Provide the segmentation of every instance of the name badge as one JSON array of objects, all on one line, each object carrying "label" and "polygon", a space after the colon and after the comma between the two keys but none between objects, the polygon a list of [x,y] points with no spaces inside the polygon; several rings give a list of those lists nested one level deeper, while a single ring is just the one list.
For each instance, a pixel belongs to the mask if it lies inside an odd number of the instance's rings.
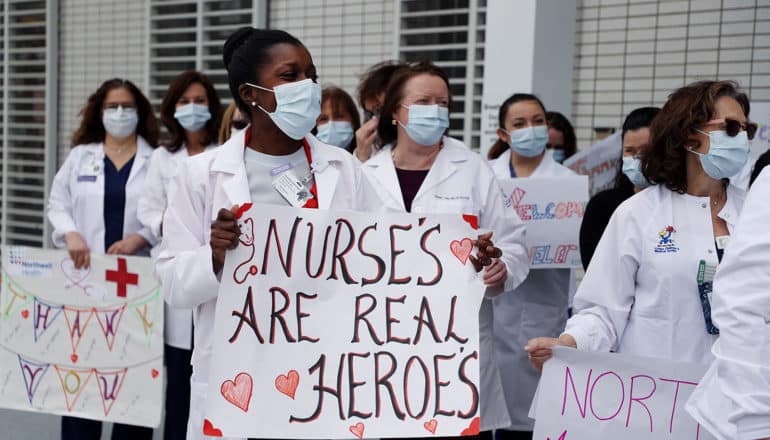
[{"label": "name badge", "polygon": [[719,330],[713,323],[711,317],[711,306],[714,276],[716,272],[716,266],[708,265],[705,260],[700,260],[697,277],[697,283],[706,327],[706,331],[710,334],[715,335],[719,335]]},{"label": "name badge", "polygon": [[313,198],[312,194],[299,179],[293,170],[287,170],[275,178],[272,183],[273,186],[276,190],[291,206],[298,207],[304,206],[307,201]]},{"label": "name badge", "polygon": [[94,175],[78,175],[77,178],[77,182],[95,182],[98,176]]},{"label": "name badge", "polygon": [[93,160],[89,162],[82,165],[79,171],[78,176],[78,181],[95,181],[97,175],[99,175],[102,170],[102,165],[99,161]]}]

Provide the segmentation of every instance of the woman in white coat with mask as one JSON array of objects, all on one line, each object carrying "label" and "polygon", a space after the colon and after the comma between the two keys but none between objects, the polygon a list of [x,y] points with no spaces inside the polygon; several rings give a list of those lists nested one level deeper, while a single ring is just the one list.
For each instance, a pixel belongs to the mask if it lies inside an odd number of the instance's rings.
[{"label": "woman in white coat with mask", "polygon": [[[221,107],[219,99],[212,83],[204,74],[194,71],[186,71],[177,76],[171,83],[160,106],[160,117],[169,134],[170,140],[154,151],[147,174],[144,192],[138,207],[138,219],[153,233],[154,245],[158,244],[162,235],[162,219],[169,197],[169,184],[181,163],[185,159],[215,147]],[[191,309],[165,306],[164,311],[165,346],[164,357],[168,378],[165,397],[164,440],[185,439],[189,411],[193,321]],[[158,246],[154,246],[152,254],[157,253]]]},{"label": "woman in white coat with mask", "polygon": [[[235,213],[238,206],[248,203],[291,205],[303,208],[377,210],[381,204],[367,187],[367,182],[351,155],[342,149],[323,144],[309,134],[320,112],[321,90],[316,81],[316,70],[309,52],[301,42],[286,32],[245,27],[232,34],[224,45],[223,60],[227,69],[230,89],[239,108],[250,119],[251,125],[219,147],[186,160],[172,182],[172,194],[163,221],[164,237],[156,262],[156,271],[161,281],[166,301],[172,306],[194,308],[194,346],[192,359],[191,402],[187,439],[204,438],[203,430],[208,374],[213,342],[215,309],[220,275],[226,250],[237,245],[239,234]],[[272,184],[272,179],[290,168],[295,176],[309,176],[301,181],[312,196],[302,200],[282,195]]]},{"label": "woman in white coat with mask", "polygon": [[[496,431],[496,440],[532,439],[533,421],[527,416],[540,374],[529,364],[528,355],[522,348],[530,338],[546,335],[557,337],[561,332],[566,322],[570,291],[572,284],[572,269],[538,269],[530,271],[525,281],[510,293],[494,298],[494,331],[497,362],[502,375],[502,383],[512,425]],[[518,93],[506,99],[500,107],[498,118],[498,140],[490,149],[488,157],[494,160],[492,167],[498,179],[538,177],[567,177],[575,175],[572,171],[556,162],[546,150],[548,139],[548,127],[544,105],[535,95]]]},{"label": "woman in white coat with mask", "polygon": [[720,440],[770,440],[770,267],[770,170],[765,169],[754,183],[746,201],[734,238],[714,281],[713,306],[713,320],[720,330],[720,335],[712,350],[716,359],[688,401],[687,411],[703,426]]},{"label": "woman in white coat with mask", "polygon": [[[158,138],[158,125],[149,102],[134,84],[127,80],[113,79],[103,83],[89,99],[82,112],[81,125],[73,136],[73,148],[54,178],[48,202],[47,216],[53,227],[53,242],[56,247],[66,247],[76,268],[88,268],[90,264],[90,253],[132,255],[148,255],[152,233],[138,221],[137,204],[143,189],[150,158]],[[97,440],[101,438],[102,422],[64,416],[62,420],[61,440]],[[152,429],[116,423],[112,431],[112,439],[152,439]]]},{"label": "woman in white coat with mask", "polygon": [[574,300],[575,314],[568,320],[565,331],[559,338],[540,338],[530,341],[526,348],[538,369],[551,356],[551,346],[557,344],[595,351],[608,351],[709,365],[712,360],[711,347],[719,332],[710,318],[708,279],[697,275],[715,271],[737,222],[743,204],[744,192],[728,182],[743,166],[749,157],[749,142],[757,126],[748,122],[749,100],[731,81],[703,81],[678,89],[670,97],[650,127],[650,144],[642,158],[642,172],[652,186],[631,197],[616,209],[602,237]]},{"label": "woman in white coat with mask", "polygon": [[[487,163],[458,140],[442,136],[449,125],[450,92],[447,76],[441,69],[429,63],[420,63],[404,67],[394,76],[385,95],[377,134],[386,145],[373,155],[363,166],[364,172],[388,209],[418,213],[444,213],[461,214],[475,226],[493,232],[494,247],[487,234],[479,238],[479,264],[485,265],[483,279],[488,288],[487,297],[515,288],[526,277],[528,270],[523,224],[512,209],[506,207],[500,187]],[[510,425],[507,408],[502,393],[499,374],[495,360],[492,330],[492,304],[490,300],[484,300],[480,312],[481,431],[480,438],[491,438],[491,430]]]}]

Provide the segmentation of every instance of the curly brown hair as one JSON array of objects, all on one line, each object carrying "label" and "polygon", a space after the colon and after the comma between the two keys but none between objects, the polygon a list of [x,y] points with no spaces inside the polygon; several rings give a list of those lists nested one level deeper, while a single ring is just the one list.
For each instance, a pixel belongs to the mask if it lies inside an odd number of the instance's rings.
[{"label": "curly brown hair", "polygon": [[131,93],[135,101],[138,118],[136,133],[143,138],[153,149],[158,145],[159,130],[157,120],[150,103],[138,87],[128,80],[115,78],[106,81],[89,97],[86,104],[80,112],[81,118],[81,124],[73,135],[71,147],[79,145],[104,142],[106,134],[102,121],[102,108],[107,95],[112,89],[124,88]]},{"label": "curly brown hair", "polygon": [[160,107],[160,119],[170,134],[170,140],[163,145],[168,151],[173,153],[180,149],[186,139],[185,130],[174,116],[177,103],[191,85],[197,83],[202,85],[206,92],[209,111],[212,117],[205,123],[206,136],[204,146],[214,143],[218,140],[217,137],[221,114],[221,103],[213,84],[205,74],[195,71],[185,71],[177,76],[171,83],[164,97]]},{"label": "curly brown hair", "polygon": [[650,126],[650,144],[641,160],[641,171],[651,184],[660,184],[675,192],[682,193],[687,192],[687,177],[686,166],[687,148],[692,147],[697,148],[700,144],[695,137],[698,129],[715,116],[715,102],[722,97],[730,97],[737,101],[748,119],[750,107],[748,97],[743,93],[738,91],[739,87],[737,83],[732,81],[699,81],[681,88],[672,93]]}]

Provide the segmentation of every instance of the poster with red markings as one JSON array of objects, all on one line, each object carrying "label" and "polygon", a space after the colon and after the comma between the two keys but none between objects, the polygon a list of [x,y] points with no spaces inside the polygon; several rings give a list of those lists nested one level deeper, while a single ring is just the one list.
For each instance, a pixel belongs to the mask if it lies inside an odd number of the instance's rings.
[{"label": "poster with red markings", "polygon": [[563,347],[555,347],[552,358],[545,364],[530,416],[536,420],[533,440],[613,439],[644,440],[714,440],[713,436],[690,417],[685,408],[688,400],[707,368],[703,365],[612,353],[587,352]]},{"label": "poster with red markings", "polygon": [[239,216],[241,235],[238,247],[227,254],[219,292],[204,433],[211,436],[276,438],[332,438],[460,436],[479,432],[479,312],[485,289],[469,258],[478,233],[460,216],[354,213],[256,205]]},{"label": "poster with red markings", "polygon": [[2,288],[0,292],[0,407],[157,427],[160,421],[163,377],[163,301],[158,282],[154,277],[150,258],[91,254],[91,267],[76,269],[66,251],[4,246],[2,250]]}]

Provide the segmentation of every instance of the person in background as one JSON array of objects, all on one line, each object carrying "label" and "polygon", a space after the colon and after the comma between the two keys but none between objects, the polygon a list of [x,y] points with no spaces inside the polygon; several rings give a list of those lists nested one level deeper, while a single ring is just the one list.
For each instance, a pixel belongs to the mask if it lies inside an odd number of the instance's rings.
[{"label": "person in background", "polygon": [[354,138],[354,134],[361,126],[359,115],[354,101],[343,89],[332,86],[326,86],[322,92],[321,113],[318,118],[316,126],[316,136],[318,140],[327,144],[342,148],[353,154],[356,146]]},{"label": "person in background", "polygon": [[[179,75],[171,82],[160,106],[161,119],[170,136],[170,140],[154,151],[147,173],[144,191],[138,206],[138,217],[142,224],[152,232],[155,245],[159,242],[163,234],[162,218],[170,197],[170,182],[176,174],[181,162],[190,157],[215,147],[221,107],[219,99],[212,83],[204,74],[194,71],[186,71]],[[164,440],[185,439],[189,409],[193,322],[191,309],[165,306],[164,311],[165,342],[164,355],[167,372],[167,379],[164,430]],[[157,251],[157,245],[153,250],[154,255]]]},{"label": "person in background", "polygon": [[[495,431],[496,440],[532,439],[533,421],[527,416],[538,383],[539,375],[529,362],[528,355],[522,348],[530,338],[545,335],[559,336],[567,319],[567,312],[572,280],[572,269],[537,269],[530,271],[524,282],[511,291],[494,299],[494,335],[497,363],[502,375],[503,388],[511,421],[510,426]],[[558,163],[547,151],[546,147],[552,127],[547,124],[547,113],[542,102],[535,95],[518,93],[506,99],[499,109],[498,122],[498,139],[489,154],[499,156],[491,163],[497,179],[576,176],[574,172]],[[574,148],[574,135],[572,131],[572,144]]]},{"label": "person in background", "polygon": [[[47,215],[53,229],[53,244],[59,248],[66,248],[76,269],[90,268],[90,254],[147,255],[153,238],[150,230],[142,225],[137,216],[138,201],[143,191],[150,157],[158,140],[158,126],[149,101],[133,83],[122,79],[111,79],[103,83],[89,98],[81,113],[81,122],[72,139],[73,147],[53,181],[48,202]],[[101,440],[102,422],[74,417],[64,416],[61,423],[61,440]],[[152,438],[154,431],[150,428],[115,423],[111,436],[112,440],[134,439],[139,440]]]},{"label": "person in background", "polygon": [[[188,439],[204,439],[203,426],[214,333],[216,303],[226,251],[237,246],[240,233],[236,217],[237,208],[247,203],[269,204],[307,208],[371,211],[380,211],[382,204],[368,187],[368,182],[350,153],[320,142],[310,134],[321,111],[321,89],[317,82],[316,68],[308,50],[297,38],[281,30],[244,27],[234,32],[223,45],[223,62],[228,74],[229,88],[241,112],[248,117],[251,124],[219,147],[186,160],[172,181],[172,190],[177,196],[170,198],[164,217],[164,237],[156,262],[156,272],[160,280],[166,301],[172,306],[194,308],[194,346],[192,358],[190,413],[187,432]],[[305,187],[304,196],[283,193],[273,185],[273,177],[293,175],[296,183]],[[296,176],[308,176],[300,182]]]},{"label": "person in background", "polygon": [[770,162],[770,149],[758,157],[754,165],[750,178],[750,184],[753,184],[762,171]]},{"label": "person in background", "polygon": [[711,319],[709,300],[711,282],[697,275],[716,270],[740,215],[745,192],[728,182],[748,161],[750,140],[756,131],[756,125],[748,122],[749,102],[746,95],[738,91],[736,84],[728,81],[700,81],[681,88],[673,92],[650,127],[650,142],[642,157],[641,172],[652,185],[621,204],[612,216],[574,299],[575,314],[568,320],[564,333],[558,338],[534,338],[525,347],[538,370],[551,355],[553,345],[562,345],[588,351],[613,352],[707,365],[713,360],[711,348],[719,333]]},{"label": "person in background", "polygon": [[647,187],[649,183],[641,172],[640,165],[642,152],[649,142],[650,126],[653,120],[660,110],[656,107],[644,107],[636,109],[629,113],[623,124],[622,131],[622,150],[619,169],[616,179],[615,187],[595,194],[588,203],[585,209],[580,231],[580,244],[581,259],[584,269],[587,269],[595,250],[614,211],[621,203],[636,193]]},{"label": "person in background", "polygon": [[377,129],[380,112],[386,90],[393,75],[407,65],[398,61],[384,61],[370,67],[362,76],[357,91],[358,104],[362,107],[364,116],[364,124],[355,132],[356,142],[355,156],[359,161],[366,162],[381,144],[377,138]]},{"label": "person in background", "polygon": [[238,108],[235,101],[228,106],[223,115],[219,130],[218,144],[221,145],[225,143],[233,134],[243,130],[250,123],[243,115]]},{"label": "person in background", "polygon": [[770,171],[762,171],[747,197],[741,217],[727,253],[714,279],[712,319],[720,331],[719,338],[712,348],[715,360],[688,401],[686,409],[692,417],[720,440],[770,440],[770,326],[768,322],[770,315],[770,273],[768,266],[770,256]]},{"label": "person in background", "polygon": [[[458,140],[443,136],[449,125],[450,90],[448,78],[444,71],[429,62],[422,62],[402,68],[393,77],[385,95],[381,109],[383,118],[379,119],[378,133],[385,145],[363,164],[363,172],[371,182],[372,193],[365,196],[380,199],[388,210],[426,214],[461,214],[489,233],[479,236],[477,243],[481,262],[485,263],[483,279],[488,291],[479,313],[480,329],[480,400],[481,417],[479,438],[491,439],[491,430],[511,425],[502,391],[499,371],[496,363],[492,330],[493,310],[491,297],[512,290],[524,280],[528,271],[527,251],[524,240],[524,226],[513,210],[506,207],[500,187],[487,163]],[[492,233],[497,248],[491,242]]]},{"label": "person in background", "polygon": [[556,162],[560,164],[577,152],[577,147],[575,131],[569,120],[562,114],[558,112],[550,111],[545,113],[548,126],[548,142],[546,148]]}]

